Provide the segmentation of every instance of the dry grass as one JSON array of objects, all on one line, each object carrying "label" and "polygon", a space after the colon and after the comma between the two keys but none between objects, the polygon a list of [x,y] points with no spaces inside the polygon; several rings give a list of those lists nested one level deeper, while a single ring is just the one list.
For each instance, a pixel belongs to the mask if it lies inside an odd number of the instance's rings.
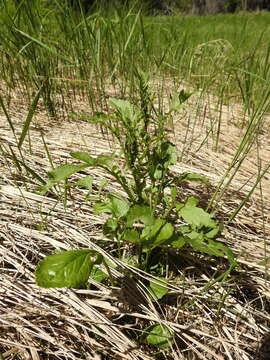
[{"label": "dry grass", "polygon": [[[183,263],[179,264],[178,274],[165,303],[161,305],[151,302],[144,288],[142,280],[150,276],[114,259],[109,252],[100,248],[102,217],[94,215],[90,205],[84,201],[85,193],[81,190],[73,190],[66,207],[56,198],[39,195],[36,191],[36,183],[23,171],[19,175],[10,156],[10,147],[16,152],[16,144],[5,119],[1,114],[0,119],[0,143],[7,155],[0,157],[0,339],[0,351],[6,359],[159,359],[166,359],[264,360],[269,359],[270,307],[270,279],[267,266],[258,264],[268,256],[270,195],[268,191],[269,173],[264,179],[261,186],[234,221],[224,229],[221,240],[230,245],[238,256],[241,268],[235,270],[224,283],[214,282],[209,286],[216,271],[221,272],[227,266],[225,261],[183,254]],[[205,174],[214,188],[223,174],[241,135],[241,130],[234,124],[242,119],[237,108],[224,107],[218,153],[213,150],[214,139],[204,137],[210,126],[216,126],[214,122],[217,115],[213,99],[198,98],[201,104],[190,103],[187,115],[179,118],[174,130],[174,136],[183,160],[173,171],[178,172],[189,170]],[[36,286],[34,280],[35,266],[42,257],[57,249],[86,248],[100,249],[99,250],[118,267],[113,274],[116,283],[114,288],[95,283],[89,290],[55,289],[43,289]],[[36,117],[31,129],[31,150],[26,143],[22,151],[28,166],[43,177],[50,168],[40,133],[41,129],[54,163],[64,163],[72,150],[87,150],[92,153],[109,151],[111,144],[107,142],[97,128],[79,119],[66,121],[60,125],[50,123],[41,111]],[[218,214],[221,219],[232,212],[246,194],[258,171],[256,158],[259,150],[261,161],[266,164],[270,159],[269,139],[266,130],[262,129],[259,147],[255,147],[239,171],[235,180],[224,196]],[[138,335],[148,326],[155,323],[165,324],[175,332],[175,346],[167,353],[157,355],[153,347],[133,341],[130,333]],[[12,118],[17,134],[21,130],[25,109],[21,104],[20,112],[13,110]],[[186,193],[194,193],[206,196],[204,187],[186,187]],[[105,175],[94,169],[92,174],[99,183]],[[128,271],[133,274],[134,284],[122,277]],[[112,182],[107,188],[117,190]],[[204,138],[204,145],[197,151]]]}]

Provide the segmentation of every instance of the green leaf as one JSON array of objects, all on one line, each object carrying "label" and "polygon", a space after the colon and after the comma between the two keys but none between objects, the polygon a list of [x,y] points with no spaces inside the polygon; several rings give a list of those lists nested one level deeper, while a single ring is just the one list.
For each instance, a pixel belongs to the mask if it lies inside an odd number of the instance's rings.
[{"label": "green leaf", "polygon": [[146,330],[149,334],[147,335],[145,341],[149,344],[156,346],[160,348],[166,348],[172,345],[173,335],[171,331],[166,327],[162,325],[158,324],[152,326]]},{"label": "green leaf", "polygon": [[61,181],[65,180],[71,176],[72,175],[86,168],[88,166],[86,165],[81,165],[65,164],[67,165],[62,165],[49,172],[48,175],[53,182],[57,183]]},{"label": "green leaf", "polygon": [[92,191],[93,177],[89,175],[87,176],[86,176],[76,182],[76,185],[79,186],[80,186],[89,190],[90,191]]},{"label": "green leaf", "polygon": [[92,269],[91,273],[90,274],[90,278],[96,281],[101,283],[101,282],[107,278],[108,278],[108,275],[98,268],[99,267],[94,266]]},{"label": "green leaf", "polygon": [[38,187],[41,192],[41,194],[44,194],[58,183],[67,179],[72,175],[82,170],[88,166],[86,165],[79,165],[65,164],[67,165],[62,165],[49,172],[48,171],[48,176],[50,179],[45,185]]},{"label": "green leaf", "polygon": [[179,209],[178,213],[187,223],[194,227],[198,227],[199,228],[203,226],[212,228],[216,226],[216,222],[212,219],[212,215],[208,213],[204,210],[201,208],[196,207],[197,200],[193,198],[189,198],[185,205]]},{"label": "green leaf", "polygon": [[167,222],[163,225],[162,226],[158,232],[158,233],[155,239],[154,240],[153,244],[155,245],[159,245],[168,240],[171,238],[174,232],[174,228],[172,224]]},{"label": "green leaf", "polygon": [[181,104],[185,102],[187,100],[194,94],[189,92],[188,92],[183,89],[181,89],[178,96],[179,100],[179,101]]},{"label": "green leaf", "polygon": [[208,184],[209,182],[209,180],[205,177],[201,175],[194,173],[183,173],[178,180],[179,181],[181,182],[186,181],[199,181],[205,184]]},{"label": "green leaf", "polygon": [[88,154],[84,152],[71,152],[70,154],[73,158],[81,161],[86,163],[90,166],[95,166],[96,162],[96,161],[93,157]]},{"label": "green leaf", "polygon": [[129,212],[127,214],[127,220],[126,224],[129,228],[130,227],[136,222],[141,222],[146,225],[148,225],[152,224],[154,220],[153,213],[153,212],[149,206],[141,205],[134,205],[134,206],[130,208]]},{"label": "green leaf", "polygon": [[165,296],[168,292],[167,283],[164,279],[160,278],[156,279],[155,277],[155,283],[154,281],[150,282],[149,287],[152,293],[155,300],[158,300]]},{"label": "green leaf", "polygon": [[109,200],[110,198],[111,204],[111,211],[114,216],[118,218],[120,218],[124,216],[128,213],[130,207],[128,202],[122,198],[112,195],[108,195]]},{"label": "green leaf", "polygon": [[220,242],[210,239],[205,239],[204,235],[205,234],[201,233],[192,232],[188,237],[189,237],[189,242],[193,248],[194,250],[206,253],[207,254],[216,256],[223,257],[227,256],[228,260],[232,263],[230,264],[235,264],[236,262],[234,255],[231,249],[224,244]]},{"label": "green leaf", "polygon": [[155,219],[153,224],[145,226],[145,227],[142,232],[141,238],[143,242],[150,246],[157,246],[163,243],[171,238],[174,232],[174,228],[173,225],[167,222],[163,219]]},{"label": "green leaf", "polygon": [[139,243],[141,239],[139,233],[134,229],[128,229],[124,231],[122,235],[123,240],[133,243]]},{"label": "green leaf", "polygon": [[81,250],[73,250],[64,252],[60,254],[49,255],[39,262],[35,273],[37,285],[47,288],[60,288],[64,287],[75,288],[80,288],[85,286],[89,277],[94,263],[91,258],[91,256],[97,256],[96,252],[91,250],[83,249]]},{"label": "green leaf", "polygon": [[128,124],[127,122],[128,122],[134,118],[137,114],[137,108],[129,102],[124,100],[114,98],[110,98],[109,100],[109,104],[114,107],[121,116],[125,123]]},{"label": "green leaf", "polygon": [[93,210],[94,214],[109,213],[113,212],[112,211],[111,207],[111,203],[109,202],[98,202],[93,205]]},{"label": "green leaf", "polygon": [[179,94],[175,92],[176,93],[173,93],[170,97],[170,112],[174,112],[179,110],[180,108],[181,110],[182,104],[179,100]]},{"label": "green leaf", "polygon": [[116,232],[118,228],[118,221],[115,219],[110,218],[110,219],[107,220],[103,226],[103,234],[109,238],[112,239],[114,239],[116,235]]},{"label": "green leaf", "polygon": [[30,125],[34,115],[35,110],[37,106],[40,96],[41,93],[43,89],[43,84],[40,89],[39,89],[32,102],[23,127],[21,135],[19,141],[18,145],[19,149],[21,147],[29,129]]},{"label": "green leaf", "polygon": [[184,236],[180,236],[171,242],[171,246],[175,248],[182,248],[186,243],[186,237]]}]

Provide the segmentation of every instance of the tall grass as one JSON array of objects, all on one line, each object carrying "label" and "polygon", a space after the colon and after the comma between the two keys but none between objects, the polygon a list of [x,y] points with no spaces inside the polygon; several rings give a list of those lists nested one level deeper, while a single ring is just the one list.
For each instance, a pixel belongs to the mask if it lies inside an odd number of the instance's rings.
[{"label": "tall grass", "polygon": [[[33,96],[38,92],[49,115],[55,118],[65,104],[72,111],[72,100],[79,96],[88,101],[90,111],[95,112],[108,107],[107,103],[108,93],[112,90],[117,97],[133,99],[138,96],[138,88],[136,84],[136,72],[141,69],[153,80],[159,79],[160,86],[157,92],[158,101],[161,107],[168,85],[171,91],[177,90],[183,82],[202,93],[202,97],[214,94],[219,114],[211,126],[214,147],[218,152],[222,109],[223,104],[241,103],[248,120],[238,124],[243,130],[243,137],[225,177],[230,173],[229,184],[255,141],[257,134],[263,123],[264,115],[269,109],[270,89],[269,85],[270,65],[269,27],[270,13],[253,14],[205,16],[206,17],[176,15],[168,17],[148,17],[136,8],[116,8],[88,14],[79,9],[75,10],[69,6],[67,1],[56,0],[49,2],[42,0],[23,1],[2,0],[0,4],[0,70],[6,93],[1,94],[8,103],[7,93],[14,89],[27,99],[31,105]],[[223,179],[212,201],[224,185]]]},{"label": "tall grass", "polygon": [[[2,0],[0,17],[1,31],[0,37],[1,51],[1,72],[8,87],[20,87],[31,96],[31,89],[38,88],[45,83],[43,94],[44,103],[53,116],[57,108],[57,95],[65,91],[67,95],[76,90],[89,97],[89,102],[93,108],[100,106],[101,94],[105,92],[109,82],[121,89],[122,96],[131,88],[134,81],[134,68],[139,68],[153,76],[169,76],[187,80],[193,85],[206,90],[211,89],[226,96],[227,101],[232,97],[241,97],[247,107],[254,94],[250,89],[260,87],[260,78],[267,78],[269,71],[268,59],[269,55],[268,39],[270,30],[267,24],[270,14],[223,15],[203,17],[188,16],[154,17],[146,17],[134,9],[127,10],[115,9],[105,13],[101,11],[89,15],[69,7],[65,1],[54,1],[50,4],[40,0],[14,2]],[[227,84],[225,92],[223,84],[225,80]],[[253,74],[251,79],[249,73]]]}]

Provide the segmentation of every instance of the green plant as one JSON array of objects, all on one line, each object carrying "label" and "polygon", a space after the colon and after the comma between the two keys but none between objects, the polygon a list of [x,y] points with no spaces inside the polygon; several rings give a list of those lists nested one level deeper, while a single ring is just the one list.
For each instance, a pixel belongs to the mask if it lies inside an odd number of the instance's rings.
[{"label": "green plant", "polygon": [[[125,196],[114,193],[103,193],[93,207],[96,213],[106,213],[110,215],[103,226],[103,232],[106,237],[112,239],[117,244],[118,256],[123,257],[123,245],[129,245],[136,257],[138,267],[146,271],[150,271],[150,261],[154,250],[165,251],[170,248],[179,249],[185,247],[189,247],[196,251],[216,256],[226,256],[233,266],[235,262],[233,254],[228,247],[215,239],[221,228],[211,215],[198,206],[198,199],[189,196],[184,202],[178,199],[181,192],[181,184],[186,180],[207,182],[207,179],[192,173],[183,174],[179,177],[174,175],[170,171],[170,166],[177,162],[177,156],[175,147],[168,139],[168,125],[174,112],[180,109],[183,103],[191,94],[183,92],[171,96],[169,110],[165,113],[156,111],[149,89],[148,82],[144,74],[138,73],[140,94],[139,106],[134,105],[127,101],[112,98],[108,101],[114,110],[113,114],[99,113],[88,120],[100,125],[112,134],[119,144],[119,150],[110,154],[101,154],[95,158],[84,152],[71,152],[72,159],[80,160],[80,164],[68,164],[60,166],[49,173],[50,180],[40,190],[45,193],[63,180],[67,185],[67,179],[72,175],[84,169],[91,167],[100,167],[115,180],[124,192]],[[90,259],[94,251],[86,250],[73,250],[61,254],[51,255],[41,261],[37,267],[36,278],[39,285],[47,287],[56,287],[65,286],[76,287],[85,286],[93,266],[103,262],[102,257],[97,255],[94,261]]]}]

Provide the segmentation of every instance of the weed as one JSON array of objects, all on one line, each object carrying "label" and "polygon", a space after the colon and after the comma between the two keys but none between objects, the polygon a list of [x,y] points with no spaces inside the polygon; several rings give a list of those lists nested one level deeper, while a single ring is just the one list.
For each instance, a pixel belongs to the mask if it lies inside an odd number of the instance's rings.
[{"label": "weed", "polygon": [[[88,120],[103,127],[118,141],[119,150],[108,155],[103,153],[95,158],[84,152],[71,152],[72,159],[80,160],[80,164],[68,164],[57,167],[49,173],[50,180],[40,188],[43,194],[64,180],[65,185],[69,177],[82,170],[91,167],[100,167],[114,179],[124,192],[125,196],[114,193],[103,193],[93,207],[95,214],[106,213],[110,215],[103,226],[103,234],[117,243],[119,259],[123,259],[123,246],[128,244],[132,249],[133,261],[137,262],[136,266],[145,271],[150,271],[154,264],[149,260],[154,258],[154,252],[172,248],[176,250],[187,247],[210,255],[228,257],[232,267],[236,265],[232,251],[222,243],[215,240],[220,231],[220,227],[211,214],[198,206],[198,199],[189,196],[184,202],[178,201],[178,194],[184,180],[208,182],[205,178],[193,173],[186,173],[179,177],[174,176],[170,171],[170,166],[177,162],[177,156],[175,147],[168,139],[168,123],[172,114],[180,109],[183,103],[191,94],[182,92],[178,95],[174,93],[171,98],[169,110],[165,113],[156,111],[153,100],[145,74],[138,72],[140,95],[139,106],[123,100],[112,98],[108,101],[115,112],[111,114],[99,113]],[[85,286],[94,266],[104,263],[102,256],[90,250],[72,250],[61,254],[51,255],[42,260],[37,267],[36,276],[37,284],[46,287],[80,287]],[[164,295],[161,285],[149,286],[158,298]],[[82,184],[83,180],[78,183]]]}]

